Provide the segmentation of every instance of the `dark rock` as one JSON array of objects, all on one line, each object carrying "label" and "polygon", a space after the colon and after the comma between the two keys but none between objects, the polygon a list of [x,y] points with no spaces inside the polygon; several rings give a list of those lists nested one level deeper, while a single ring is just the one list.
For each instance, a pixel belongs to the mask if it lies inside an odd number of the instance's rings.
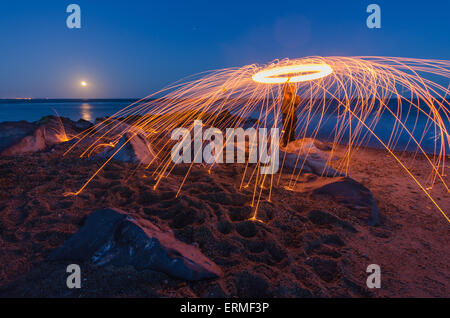
[{"label": "dark rock", "polygon": [[75,125],[78,129],[85,130],[93,126],[93,124],[92,123],[88,121],[83,119],[79,119],[75,124]]},{"label": "dark rock", "polygon": [[96,146],[97,150],[93,153],[98,159],[112,158],[119,161],[141,163],[147,165],[153,162],[156,158],[156,154],[147,138],[149,134],[137,127],[120,120],[112,118],[108,118],[96,124],[95,129],[95,134],[96,138],[87,142],[92,146]]},{"label": "dark rock", "polygon": [[358,214],[360,214],[359,209],[360,208],[367,211],[367,216],[365,216],[370,226],[375,226],[381,224],[381,214],[378,208],[378,206],[370,190],[361,184],[352,179],[345,177],[340,177],[327,184],[314,190],[312,194],[323,195],[328,195],[338,202],[348,205],[351,208],[358,208]]},{"label": "dark rock", "polygon": [[111,208],[97,211],[89,215],[83,227],[76,233],[63,245],[51,253],[48,260],[62,260],[85,261],[100,266],[108,265],[121,266],[131,265],[138,269],[150,269],[163,272],[174,277],[189,280],[196,280],[219,277],[222,273],[219,267],[203,255],[198,248],[184,243],[175,239],[171,233],[165,233],[148,221],[142,220],[137,221],[124,212],[116,209]]},{"label": "dark rock", "polygon": [[4,153],[4,150],[10,147],[19,142],[26,136],[31,135],[37,128],[37,124],[31,123],[24,121],[19,122],[6,122],[0,123],[0,153]]},{"label": "dark rock", "polygon": [[341,172],[337,171],[327,164],[331,158],[329,153],[323,152],[331,150],[331,148],[325,144],[311,138],[302,138],[291,142],[282,150],[280,150],[280,157],[283,162],[283,166],[294,169],[300,169],[304,172],[313,173],[320,176],[330,177],[343,176]]},{"label": "dark rock", "polygon": [[113,159],[116,160],[126,162],[132,162],[145,164],[147,165],[153,162],[156,158],[156,154],[152,148],[145,135],[143,132],[125,132],[118,142],[112,146],[107,146],[102,152],[97,155],[98,158],[109,158],[113,156]]},{"label": "dark rock", "polygon": [[69,141],[74,136],[81,132],[74,122],[67,118],[52,116],[47,116],[34,123],[20,122],[8,122],[0,124],[0,155],[11,156],[26,153],[31,153],[43,150],[50,146]]}]

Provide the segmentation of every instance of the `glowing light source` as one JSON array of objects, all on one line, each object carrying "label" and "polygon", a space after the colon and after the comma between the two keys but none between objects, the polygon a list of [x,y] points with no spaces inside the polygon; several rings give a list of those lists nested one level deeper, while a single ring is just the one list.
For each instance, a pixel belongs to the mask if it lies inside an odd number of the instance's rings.
[{"label": "glowing light source", "polygon": [[80,108],[81,110],[81,115],[82,119],[86,120],[87,121],[91,121],[92,119],[92,107],[91,105],[87,103],[83,103]]},{"label": "glowing light source", "polygon": [[80,85],[84,87],[88,86],[87,85],[87,82],[85,81],[81,81]]},{"label": "glowing light source", "polygon": [[287,82],[291,82],[291,83],[307,81],[318,79],[327,76],[333,72],[332,68],[327,64],[298,64],[296,65],[291,65],[266,69],[265,69],[253,75],[252,78],[255,81],[261,83],[274,84],[278,84]]}]

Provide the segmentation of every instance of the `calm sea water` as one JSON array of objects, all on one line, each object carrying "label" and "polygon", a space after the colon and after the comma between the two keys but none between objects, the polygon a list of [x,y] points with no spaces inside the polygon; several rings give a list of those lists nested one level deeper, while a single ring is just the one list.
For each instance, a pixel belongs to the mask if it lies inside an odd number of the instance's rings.
[{"label": "calm sea water", "polygon": [[[75,121],[81,118],[85,120],[93,122],[98,118],[112,115],[135,101],[135,99],[86,100],[60,100],[0,100],[0,122],[25,120],[30,122],[38,120],[44,116],[51,115],[58,115],[63,117],[67,117]],[[417,116],[409,116],[407,120],[403,119],[407,128],[413,132],[413,136],[418,140],[425,151],[429,153],[435,153],[435,146],[440,147],[440,138],[429,124],[426,117],[422,115]],[[323,140],[329,140],[333,138],[338,120],[335,112],[329,112],[322,118],[317,114],[311,116],[308,120],[310,121],[308,130],[306,136],[313,134],[317,124],[321,121],[318,137]],[[400,128],[395,125],[395,120],[392,116],[385,112],[374,129],[375,134],[387,143],[390,140],[392,131]],[[396,134],[394,149],[403,150],[416,151],[417,147],[406,132],[400,129]],[[360,136],[365,136],[364,144],[373,147],[381,147],[380,143],[365,129],[360,132]],[[344,143],[349,141],[349,123],[352,127],[356,127],[357,120],[345,121],[345,127],[342,139]],[[448,130],[450,130],[450,124],[447,120],[445,124]],[[258,118],[258,112],[255,112],[252,117]],[[394,110],[396,102],[392,101],[392,106]],[[449,153],[448,145],[446,145],[446,152]],[[373,119],[369,116],[367,123]],[[299,118],[299,122],[306,119]],[[306,126],[304,121],[302,126]]]}]

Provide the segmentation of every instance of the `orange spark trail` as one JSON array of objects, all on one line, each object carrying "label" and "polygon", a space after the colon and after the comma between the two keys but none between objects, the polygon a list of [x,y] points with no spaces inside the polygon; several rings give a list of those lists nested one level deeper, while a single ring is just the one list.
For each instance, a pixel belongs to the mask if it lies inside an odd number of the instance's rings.
[{"label": "orange spark trail", "polygon": [[[439,60],[367,56],[349,57],[312,57],[277,60],[265,65],[254,64],[205,72],[185,78],[130,105],[76,137],[78,141],[67,152],[74,151],[76,147],[88,143],[80,157],[92,156],[107,147],[116,145],[118,140],[128,132],[143,132],[157,156],[146,168],[152,168],[156,180],[155,189],[171,174],[174,167],[171,157],[171,150],[175,142],[169,137],[175,128],[184,127],[192,133],[193,120],[202,120],[204,128],[215,127],[223,131],[227,128],[281,128],[281,109],[284,82],[292,83],[301,99],[297,111],[298,121],[296,129],[296,137],[318,139],[321,131],[328,125],[328,140],[332,145],[327,164],[331,161],[337,145],[343,144],[347,147],[339,168],[346,175],[352,165],[351,156],[355,149],[367,145],[370,137],[375,139],[411,178],[442,215],[450,222],[444,207],[440,206],[427,189],[439,181],[450,194],[450,189],[444,177],[447,173],[446,161],[450,147],[450,135],[448,131],[450,116],[449,92],[450,72],[450,61]],[[251,164],[246,159],[240,187],[254,190],[251,205],[254,209],[253,220],[257,220],[260,201],[271,200],[272,188],[279,186],[286,159],[281,155],[278,176],[260,176],[261,163]],[[427,182],[422,183],[394,151],[413,151],[424,156],[429,168]],[[291,171],[286,187],[293,188],[299,182],[303,167],[313,154],[308,150],[296,160],[301,168]],[[387,118],[392,122],[392,128],[381,135],[376,128]],[[75,194],[80,194],[112,158],[110,157]],[[191,162],[176,194],[181,192],[194,163]],[[425,146],[431,134],[434,151],[427,150]],[[400,136],[408,139],[407,145],[400,148]],[[214,165],[205,167],[210,173],[214,173]],[[235,140],[225,140],[223,147],[230,143]],[[255,120],[250,122],[248,118],[253,116]],[[125,145],[121,146],[113,156]]]}]

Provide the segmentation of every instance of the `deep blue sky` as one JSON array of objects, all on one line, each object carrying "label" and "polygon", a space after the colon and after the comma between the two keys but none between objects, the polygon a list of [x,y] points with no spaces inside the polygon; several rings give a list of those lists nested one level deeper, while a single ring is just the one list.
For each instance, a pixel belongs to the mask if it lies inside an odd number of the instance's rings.
[{"label": "deep blue sky", "polygon": [[[248,64],[256,62],[264,63],[276,58],[292,58],[310,55],[375,55],[446,59],[450,59],[449,20],[450,0],[398,0],[394,1],[374,0],[367,1],[361,0],[270,1],[266,0],[251,1],[239,0],[204,1],[174,0],[170,1],[54,0],[0,1],[0,98],[32,97],[37,98],[70,98],[75,97],[98,98],[143,97],[187,75],[207,70]],[[379,3],[382,13],[382,29],[371,29],[366,28],[366,6],[371,3]],[[82,12],[82,29],[66,28],[66,6],[71,3],[79,4]],[[81,89],[79,83],[83,79],[90,83],[88,89]]]}]

